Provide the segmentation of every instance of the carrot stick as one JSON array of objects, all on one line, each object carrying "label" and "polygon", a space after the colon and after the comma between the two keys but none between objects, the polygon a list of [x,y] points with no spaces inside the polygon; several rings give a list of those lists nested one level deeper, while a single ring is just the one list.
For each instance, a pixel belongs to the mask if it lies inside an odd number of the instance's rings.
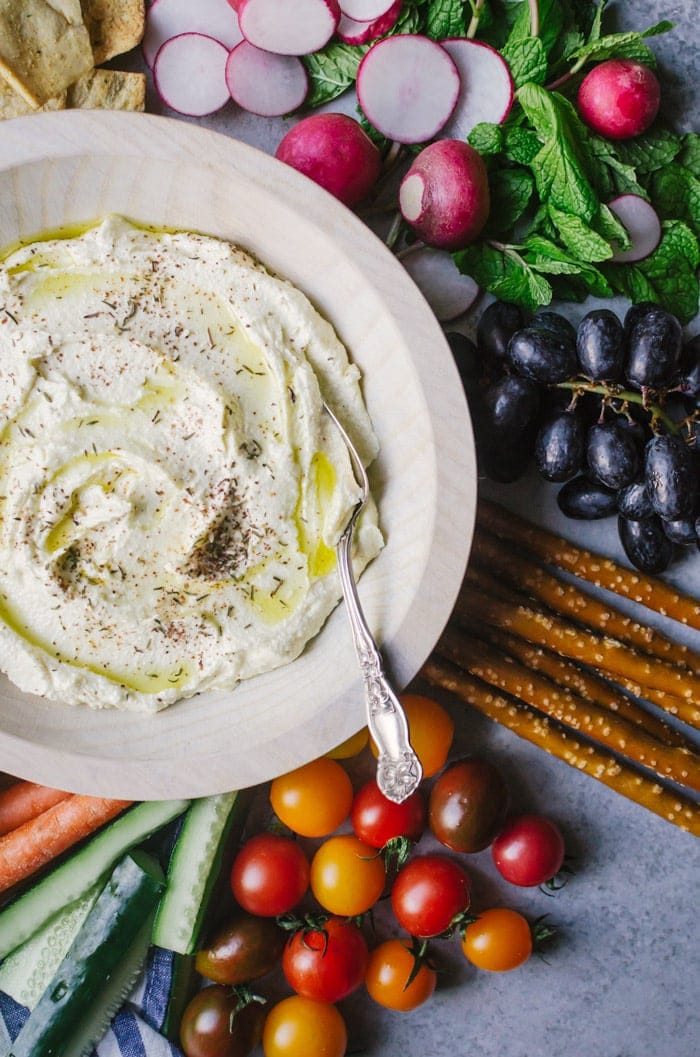
[{"label": "carrot stick", "polygon": [[636,693],[651,700],[648,691],[655,692],[654,701],[691,725],[700,723],[700,707],[693,702],[700,702],[700,678],[689,671],[665,662],[652,659],[615,639],[566,622],[556,614],[536,609],[514,596],[511,602],[504,601],[502,597],[489,597],[491,578],[475,570],[469,570],[457,604],[457,610],[507,630],[535,644],[553,649],[561,655],[588,665],[596,670],[608,673],[618,681],[627,681]]},{"label": "carrot stick", "polygon": [[700,658],[694,651],[682,644],[670,640],[660,633],[594,597],[573,584],[564,582],[536,563],[513,553],[513,546],[480,531],[475,538],[471,553],[477,563],[521,591],[525,590],[549,608],[570,618],[629,644],[662,660],[679,664],[695,672],[700,672]]},{"label": "carrot stick", "polygon": [[68,798],[69,793],[38,784],[26,781],[20,781],[0,792],[0,837],[39,815],[54,805]]},{"label": "carrot stick", "polygon": [[700,793],[700,759],[688,750],[665,745],[619,716],[614,717],[606,710],[559,687],[545,676],[528,669],[511,658],[503,658],[497,650],[453,628],[448,628],[437,645],[437,652],[482,681],[517,698],[570,729],[582,733],[604,748],[612,750],[653,771],[661,778],[672,781]]},{"label": "carrot stick", "polygon": [[691,749],[695,748],[683,734],[646,709],[642,704],[627,698],[618,687],[592,672],[545,649],[495,628],[474,622],[470,631],[518,660],[527,667],[535,671],[541,671],[560,687],[573,691],[585,700],[591,701],[641,727],[658,740],[669,745],[675,745]]},{"label": "carrot stick", "polygon": [[632,766],[616,760],[614,756],[580,740],[516,700],[496,692],[455,665],[432,655],[420,673],[429,683],[451,692],[486,716],[499,722],[524,739],[536,745],[580,771],[598,779],[602,783],[629,799],[639,804],[682,829],[700,837],[700,811],[690,799],[664,788],[657,782],[638,773]]},{"label": "carrot stick", "polygon": [[0,893],[30,876],[67,849],[86,837],[131,805],[131,801],[104,799],[81,795],[72,795],[0,838]]},{"label": "carrot stick", "polygon": [[497,535],[533,552],[546,562],[572,573],[585,580],[619,594],[690,627],[700,630],[700,602],[657,578],[625,567],[611,559],[599,556],[574,545],[562,538],[521,518],[495,503],[481,499],[478,511],[478,524]]}]

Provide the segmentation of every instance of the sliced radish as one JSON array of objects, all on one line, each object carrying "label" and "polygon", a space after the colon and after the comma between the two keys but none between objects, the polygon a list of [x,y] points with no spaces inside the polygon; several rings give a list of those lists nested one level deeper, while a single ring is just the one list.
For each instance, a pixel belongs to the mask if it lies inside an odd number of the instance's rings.
[{"label": "sliced radish", "polygon": [[340,10],[337,0],[297,0],[293,3],[276,0],[237,0],[238,17],[241,31],[246,40],[259,48],[278,54],[299,56],[317,51],[329,41],[335,32],[340,16]]},{"label": "sliced radish", "polygon": [[609,202],[608,207],[627,230],[631,245],[626,249],[617,249],[610,260],[615,263],[635,262],[648,257],[659,245],[662,233],[660,219],[651,204],[638,195],[630,193],[622,195]]},{"label": "sliced radish", "polygon": [[453,60],[459,72],[461,87],[458,100],[445,131],[445,135],[459,139],[465,139],[474,127],[481,122],[502,123],[509,114],[514,99],[514,86],[509,67],[501,55],[487,44],[467,38],[450,38],[442,41],[441,45]]},{"label": "sliced radish", "polygon": [[301,106],[308,92],[308,76],[302,61],[298,57],[271,53],[258,48],[244,40],[230,52],[226,66],[226,78],[231,96],[238,105],[249,112],[265,117],[281,116],[289,113]]},{"label": "sliced radish", "polygon": [[361,22],[369,22],[377,19],[386,14],[394,4],[394,0],[339,0],[339,4],[342,14],[354,20]]},{"label": "sliced radish", "polygon": [[187,32],[198,32],[212,37],[230,49],[243,39],[239,26],[236,12],[227,0],[199,0],[195,3],[190,0],[153,0],[148,12],[145,32],[142,43],[142,49],[145,61],[152,68],[158,50],[166,40]]},{"label": "sliced radish", "polygon": [[459,95],[460,81],[456,65],[439,44],[422,35],[400,34],[380,41],[369,49],[361,61],[357,75],[357,93],[361,107],[368,120],[385,136],[400,143],[418,143],[432,139],[443,127],[450,117]]},{"label": "sliced radish", "polygon": [[390,31],[397,22],[403,6],[403,0],[396,0],[381,17],[371,21],[362,21],[351,18],[342,12],[336,31],[336,35],[342,42],[353,45],[361,45],[372,41]]},{"label": "sliced radish", "polygon": [[226,79],[227,48],[217,40],[200,33],[184,33],[167,40],[157,52],[153,70],[156,89],[163,102],[170,108],[186,116],[206,116],[219,110],[231,99]]},{"label": "sliced radish", "polygon": [[403,265],[430,305],[437,319],[442,322],[449,322],[466,313],[475,301],[480,291],[478,286],[470,276],[462,274],[458,269],[451,255],[446,251],[421,246],[406,253],[402,260]]}]

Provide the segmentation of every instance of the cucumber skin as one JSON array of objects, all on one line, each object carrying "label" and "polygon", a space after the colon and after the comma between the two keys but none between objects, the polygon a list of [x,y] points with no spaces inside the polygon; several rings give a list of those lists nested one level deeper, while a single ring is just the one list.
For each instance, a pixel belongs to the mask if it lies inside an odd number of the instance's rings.
[{"label": "cucumber skin", "polygon": [[107,877],[117,861],[138,843],[185,811],[190,804],[189,800],[143,802],[130,809],[98,833],[86,844],[34,885],[0,910],[0,959],[4,958],[28,939],[65,906],[79,898],[96,882]]},{"label": "cucumber skin", "polygon": [[248,797],[239,791],[196,799],[189,808],[173,851],[168,869],[166,890],[157,912],[152,943],[181,955],[189,955],[196,951],[212,894],[223,868],[224,858],[242,828]]},{"label": "cucumber skin", "polygon": [[105,985],[137,939],[146,919],[155,909],[164,884],[162,872],[156,861],[142,853],[137,852],[120,861],[102,891],[57,972],[15,1040],[10,1057],[59,1057],[66,1052],[72,1034],[78,1031],[85,1011],[93,1007]]}]

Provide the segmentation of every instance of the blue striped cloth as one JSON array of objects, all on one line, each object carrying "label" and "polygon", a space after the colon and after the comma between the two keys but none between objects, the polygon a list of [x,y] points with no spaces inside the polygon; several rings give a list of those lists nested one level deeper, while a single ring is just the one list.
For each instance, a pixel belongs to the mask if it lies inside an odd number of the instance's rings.
[{"label": "blue striped cloth", "polygon": [[[172,967],[172,954],[154,947],[150,952],[146,968],[130,999],[117,1014],[105,1036],[93,1052],[98,1057],[182,1057],[180,1049],[172,1044],[159,1033],[165,1017]],[[12,1044],[28,1015],[28,1011],[7,996],[0,993],[0,1057],[6,1057],[11,1051]]]}]

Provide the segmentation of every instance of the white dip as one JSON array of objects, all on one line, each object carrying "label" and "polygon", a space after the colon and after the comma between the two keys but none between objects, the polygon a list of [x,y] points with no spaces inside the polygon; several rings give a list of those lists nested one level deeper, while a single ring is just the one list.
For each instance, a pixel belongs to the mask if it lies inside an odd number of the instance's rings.
[{"label": "white dip", "polygon": [[[344,443],[322,407],[322,391],[369,462],[376,453],[376,441],[360,394],[359,375],[332,329],[297,288],[271,275],[246,253],[222,241],[189,233],[155,233],[110,217],[78,237],[50,238],[14,250],[0,264],[0,667],[22,690],[75,704],[152,711],[207,688],[230,688],[238,681],[291,661],[318,631],[341,595],[333,547],[359,494]],[[382,547],[372,506],[356,534],[358,572]]]}]

